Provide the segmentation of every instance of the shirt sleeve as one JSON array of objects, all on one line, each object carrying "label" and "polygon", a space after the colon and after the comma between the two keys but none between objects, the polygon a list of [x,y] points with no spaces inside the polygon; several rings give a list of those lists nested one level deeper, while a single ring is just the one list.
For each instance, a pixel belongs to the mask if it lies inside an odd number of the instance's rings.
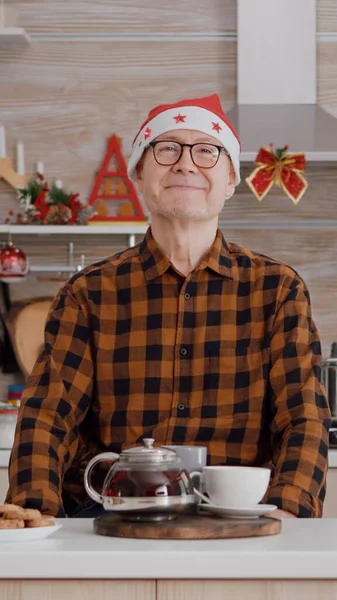
[{"label": "shirt sleeve", "polygon": [[78,429],[90,406],[93,381],[93,367],[88,320],[71,289],[68,283],[54,299],[45,327],[45,341],[44,348],[37,361],[27,382],[21,403],[9,468],[9,488],[6,501],[27,507],[39,508],[42,512],[59,517],[65,517],[62,501],[62,483],[64,474],[71,464],[78,449]]},{"label": "shirt sleeve", "polygon": [[293,280],[285,299],[281,304],[276,315],[270,346],[271,356],[269,379],[269,394],[273,416],[271,427],[273,447],[274,472],[265,500],[300,517],[321,517],[326,487],[326,476],[328,464],[328,433],[331,417],[324,388],[321,382],[321,348],[318,333],[312,318],[309,294],[303,280]]}]

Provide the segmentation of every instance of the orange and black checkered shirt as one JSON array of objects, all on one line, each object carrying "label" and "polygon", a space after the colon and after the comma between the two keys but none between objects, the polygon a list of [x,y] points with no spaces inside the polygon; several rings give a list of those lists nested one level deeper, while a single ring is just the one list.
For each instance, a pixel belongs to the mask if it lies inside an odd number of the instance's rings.
[{"label": "orange and black checkered shirt", "polygon": [[141,442],[143,437],[154,437],[157,444],[185,444],[207,446],[209,464],[272,466],[271,484],[264,500],[301,517],[321,517],[325,492],[330,414],[320,376],[321,351],[319,338],[311,314],[309,294],[303,281],[293,269],[270,258],[225,241],[219,229],[211,248],[198,267],[186,277],[177,271],[158,247],[149,230],[140,244],[89,267],[72,277],[60,291],[53,302],[45,330],[45,344],[27,383],[20,410],[10,465],[10,486],[6,501],[37,508],[60,517],[64,516],[64,493],[78,505],[86,500],[82,475],[90,458],[102,451],[117,451]]}]

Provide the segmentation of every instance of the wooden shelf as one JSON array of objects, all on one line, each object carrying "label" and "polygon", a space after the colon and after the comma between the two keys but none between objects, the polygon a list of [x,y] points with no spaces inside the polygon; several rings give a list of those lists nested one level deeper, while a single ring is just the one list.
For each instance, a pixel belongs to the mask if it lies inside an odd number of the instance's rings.
[{"label": "wooden shelf", "polygon": [[9,233],[17,235],[53,235],[57,234],[62,235],[96,235],[100,234],[127,235],[144,234],[148,228],[148,224],[136,223],[121,223],[114,225],[86,225],[82,226],[78,225],[70,226],[72,225],[0,225],[0,234],[4,234]]},{"label": "wooden shelf", "polygon": [[[78,226],[56,225],[0,225],[0,234],[27,235],[67,235],[71,236],[80,235],[100,235],[104,234],[117,235],[125,235],[132,236],[145,234],[148,228],[148,224],[125,223],[118,225],[98,225]],[[226,230],[243,229],[268,229],[272,230],[277,229],[310,229],[337,230],[337,220],[296,219],[298,220],[279,220],[275,221],[257,220],[228,220],[222,228]]]},{"label": "wooden shelf", "polygon": [[0,27],[0,48],[12,48],[23,47],[27,46],[31,44],[31,38],[23,28],[17,27]]}]

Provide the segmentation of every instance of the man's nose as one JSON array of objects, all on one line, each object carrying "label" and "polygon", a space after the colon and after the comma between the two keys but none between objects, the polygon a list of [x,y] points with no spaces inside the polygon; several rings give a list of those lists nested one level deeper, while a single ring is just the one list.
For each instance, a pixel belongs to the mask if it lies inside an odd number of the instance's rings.
[{"label": "man's nose", "polygon": [[181,172],[185,173],[192,172],[197,172],[197,169],[198,170],[196,166],[193,162],[191,156],[190,148],[186,145],[183,149],[181,156],[178,162],[173,165],[173,170],[176,172]]}]

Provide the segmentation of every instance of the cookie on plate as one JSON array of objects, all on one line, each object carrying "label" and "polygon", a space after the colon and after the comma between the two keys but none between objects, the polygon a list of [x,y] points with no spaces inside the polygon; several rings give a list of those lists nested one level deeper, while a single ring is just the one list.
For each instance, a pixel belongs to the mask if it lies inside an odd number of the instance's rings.
[{"label": "cookie on plate", "polygon": [[21,529],[25,527],[25,523],[23,519],[11,519],[7,520],[3,519],[0,519],[0,530],[15,529]]},{"label": "cookie on plate", "polygon": [[7,520],[24,519],[24,509],[20,507],[16,506],[15,509],[4,512],[2,515],[3,520]]},{"label": "cookie on plate", "polygon": [[0,504],[0,515],[2,515],[5,513],[11,512],[14,511],[22,510],[22,507],[14,504],[4,503],[6,504]]},{"label": "cookie on plate", "polygon": [[30,520],[39,519],[43,516],[42,515],[40,511],[36,509],[32,509],[28,508],[27,509],[23,509],[23,514],[22,518],[26,521]]},{"label": "cookie on plate", "polygon": [[43,517],[39,518],[25,521],[25,526],[29,528],[39,527],[43,527],[54,526],[55,522],[50,518],[46,517]]}]

